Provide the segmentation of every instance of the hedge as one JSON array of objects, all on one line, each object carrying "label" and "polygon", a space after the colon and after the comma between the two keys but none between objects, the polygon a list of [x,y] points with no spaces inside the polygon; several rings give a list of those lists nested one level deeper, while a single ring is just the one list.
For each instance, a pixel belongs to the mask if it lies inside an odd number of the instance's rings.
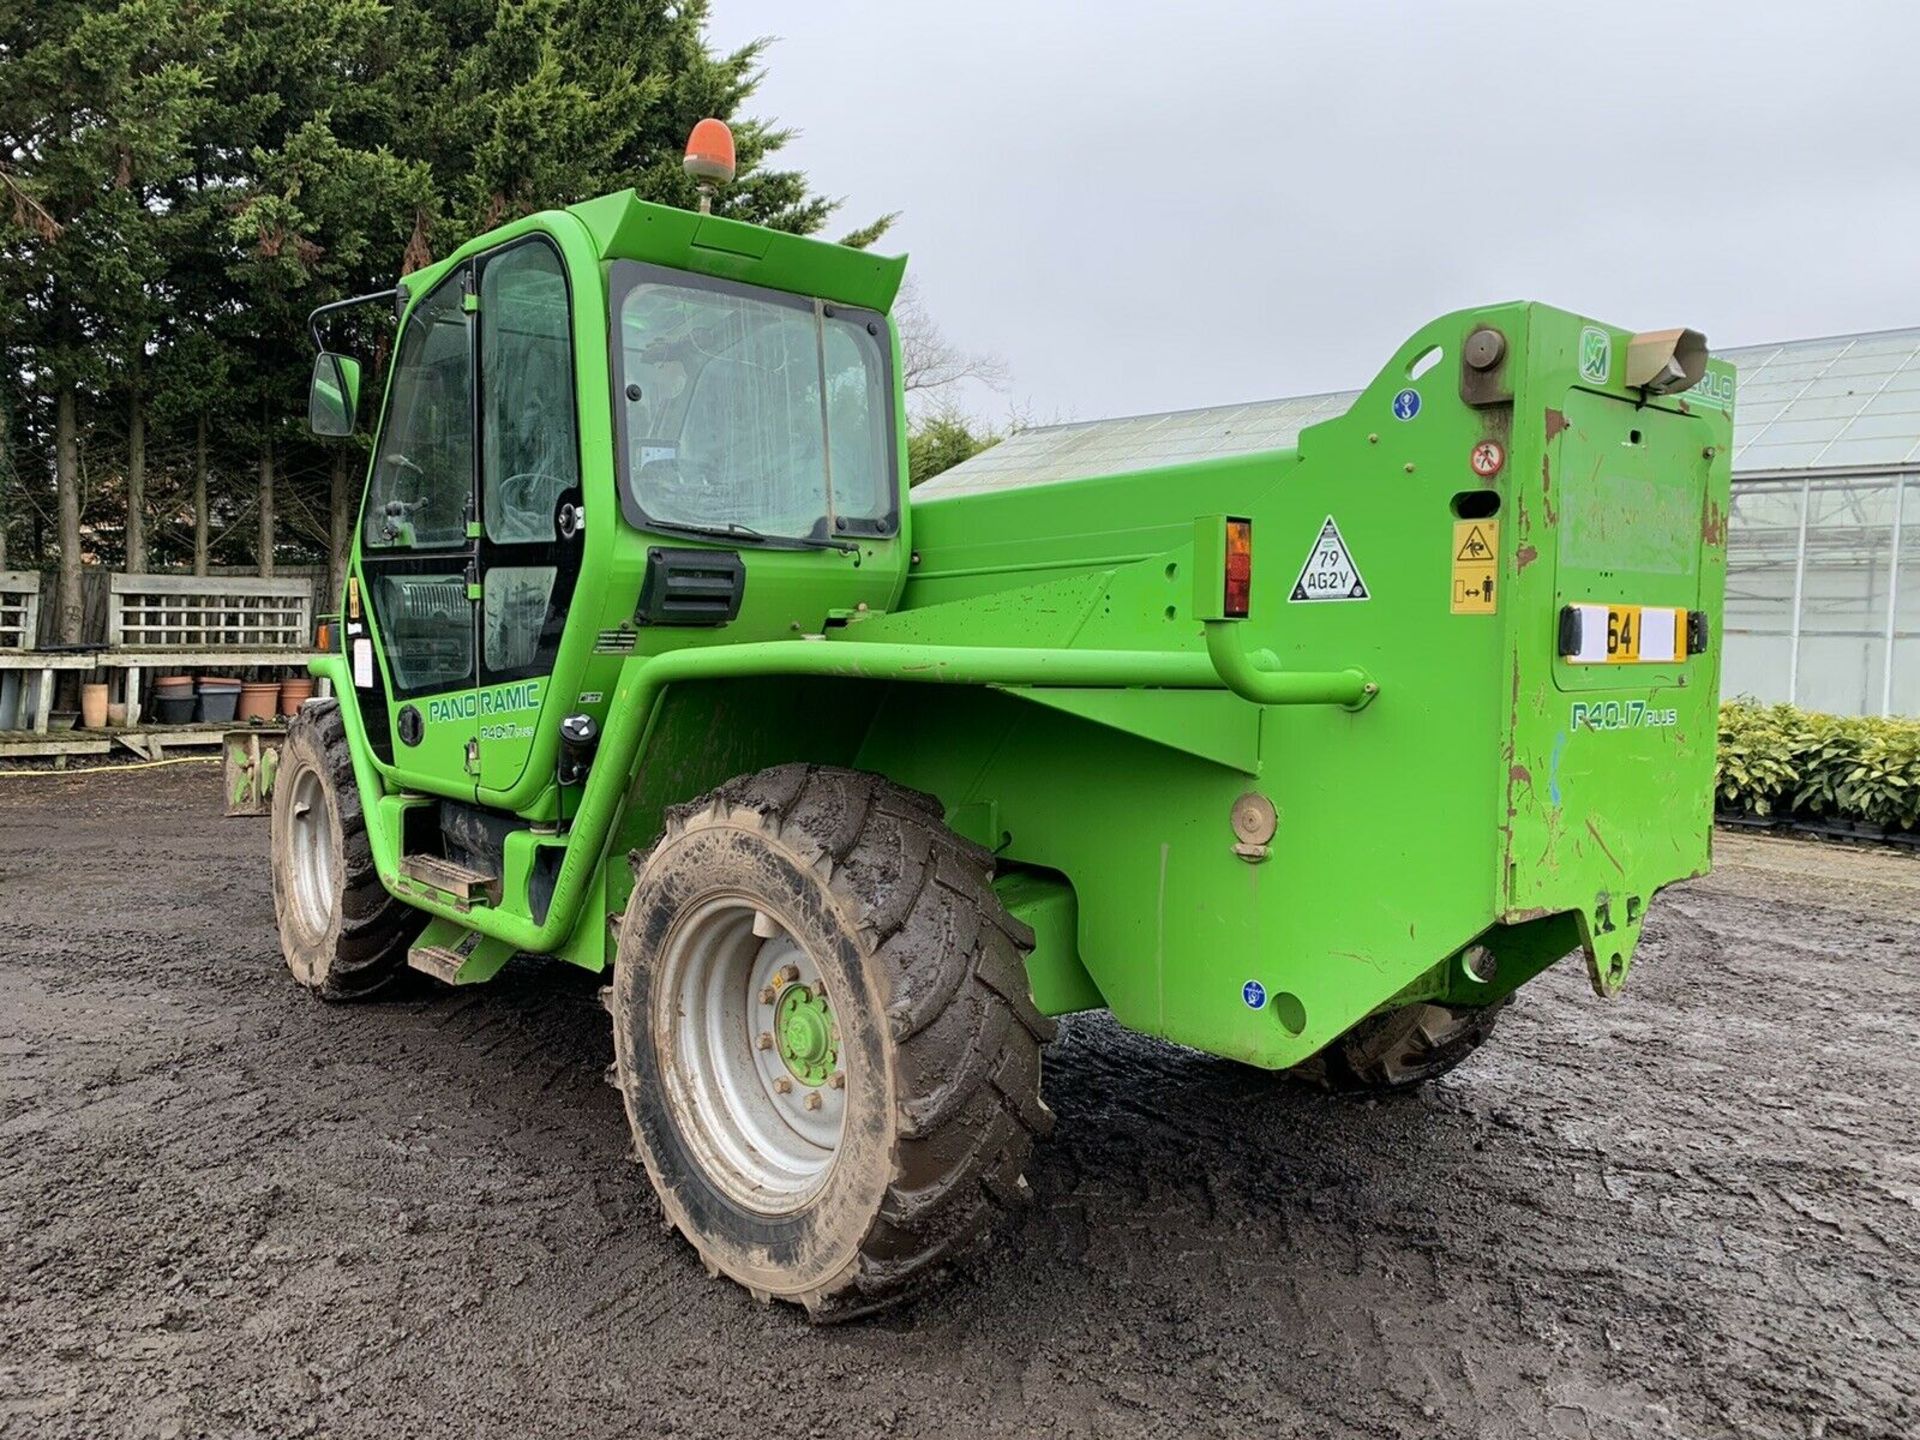
[{"label": "hedge", "polygon": [[1721,707],[1716,799],[1720,810],[1779,819],[1845,820],[1863,822],[1895,832],[1920,829],[1920,720],[1835,716],[1742,699],[1725,702]]}]

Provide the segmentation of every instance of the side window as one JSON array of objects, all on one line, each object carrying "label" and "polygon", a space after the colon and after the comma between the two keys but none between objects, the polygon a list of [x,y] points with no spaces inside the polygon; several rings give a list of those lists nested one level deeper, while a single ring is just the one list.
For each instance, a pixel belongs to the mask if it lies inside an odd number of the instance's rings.
[{"label": "side window", "polygon": [[472,361],[464,299],[465,273],[456,271],[417,304],[402,335],[390,391],[392,398],[373,467],[363,522],[363,544],[371,550],[426,549],[464,545],[473,484]]},{"label": "side window", "polygon": [[514,245],[487,260],[481,272],[482,514],[488,540],[509,544],[550,542],[557,537],[556,515],[562,498],[579,487],[579,469],[568,292],[560,257],[543,241]]},{"label": "side window", "polygon": [[856,326],[840,319],[828,320],[823,333],[828,424],[835,514],[851,519],[876,520],[886,518],[894,504],[890,400],[885,373],[873,340]]},{"label": "side window", "polygon": [[557,651],[565,618],[551,605],[557,571],[554,566],[497,566],[488,568],[483,579],[483,664],[491,677],[530,672],[545,657]]},{"label": "side window", "polygon": [[467,596],[465,568],[450,571],[377,575],[374,586],[374,601],[396,690],[401,695],[428,693],[471,684],[473,673],[473,607]]}]

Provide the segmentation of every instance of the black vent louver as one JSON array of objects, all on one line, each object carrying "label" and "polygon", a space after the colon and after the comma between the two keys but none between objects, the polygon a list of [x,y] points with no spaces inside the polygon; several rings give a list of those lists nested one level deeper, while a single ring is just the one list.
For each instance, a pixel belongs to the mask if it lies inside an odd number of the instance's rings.
[{"label": "black vent louver", "polygon": [[714,626],[731,622],[738,614],[744,589],[745,566],[738,552],[650,547],[647,568],[634,620],[641,625]]}]

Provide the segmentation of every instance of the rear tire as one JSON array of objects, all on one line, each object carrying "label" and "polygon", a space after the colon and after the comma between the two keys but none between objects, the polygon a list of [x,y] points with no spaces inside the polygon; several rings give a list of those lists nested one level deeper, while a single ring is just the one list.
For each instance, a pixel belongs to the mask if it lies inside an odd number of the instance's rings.
[{"label": "rear tire", "polygon": [[711,1273],[726,1273],[758,1296],[803,1305],[816,1322],[844,1319],[895,1303],[922,1287],[980,1236],[995,1214],[1027,1198],[1024,1163],[1053,1120],[1040,1098],[1041,1048],[1056,1028],[1032,1006],[1023,960],[1032,933],[1008,916],[991,888],[991,855],[947,830],[936,801],[866,773],[791,764],[731,781],[698,802],[669,811],[664,836],[649,854],[633,856],[637,882],[622,921],[609,1005],[614,1021],[616,1073],[638,1149],[670,1220],[696,1248]]},{"label": "rear tire", "polygon": [[1317,1055],[1287,1073],[1341,1094],[1383,1094],[1407,1091],[1451,1071],[1489,1039],[1499,1014],[1510,1001],[1503,999],[1489,1006],[1472,1008],[1420,1002],[1362,1020]]},{"label": "rear tire", "polygon": [[376,993],[405,968],[407,948],[423,927],[426,916],[390,896],[378,877],[344,728],[336,700],[308,700],[289,724],[274,783],[271,825],[273,895],[284,957],[296,981],[328,1001],[359,999]]}]

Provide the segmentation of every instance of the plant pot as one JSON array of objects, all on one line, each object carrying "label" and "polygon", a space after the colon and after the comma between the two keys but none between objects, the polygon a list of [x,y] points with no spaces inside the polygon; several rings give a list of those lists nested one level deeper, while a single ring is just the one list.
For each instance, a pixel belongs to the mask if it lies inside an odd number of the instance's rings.
[{"label": "plant pot", "polygon": [[198,719],[206,723],[231,724],[235,717],[235,711],[242,692],[238,682],[227,684],[215,684],[203,679],[198,688]]},{"label": "plant pot", "polygon": [[108,686],[104,683],[83,683],[80,688],[82,721],[87,729],[103,729],[107,723],[108,699]]},{"label": "plant pot", "polygon": [[180,725],[192,723],[196,716],[197,698],[189,692],[181,695],[157,695],[154,701],[156,723],[170,725]]},{"label": "plant pot", "polygon": [[279,698],[280,686],[276,681],[246,683],[241,687],[235,719],[242,722],[269,720],[274,717]]},{"label": "plant pot", "polygon": [[106,722],[109,727],[120,727],[126,725],[128,721],[128,706],[124,703],[110,702],[106,708]]},{"label": "plant pot", "polygon": [[297,677],[284,680],[279,685],[279,713],[286,718],[292,718],[297,714],[301,705],[313,695],[316,681],[311,677]]},{"label": "plant pot", "polygon": [[66,731],[74,728],[79,718],[78,712],[54,710],[50,712],[48,722],[48,731]]}]

